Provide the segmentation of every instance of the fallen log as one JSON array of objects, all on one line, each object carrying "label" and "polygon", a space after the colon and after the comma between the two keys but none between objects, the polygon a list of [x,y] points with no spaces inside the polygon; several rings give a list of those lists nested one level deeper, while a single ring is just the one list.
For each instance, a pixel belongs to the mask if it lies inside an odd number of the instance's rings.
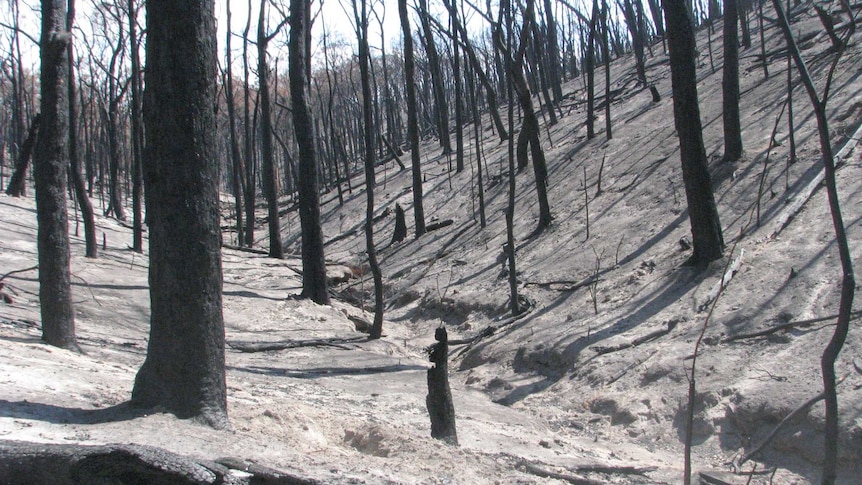
[{"label": "fallen log", "polygon": [[175,485],[238,484],[264,483],[269,484],[319,484],[316,480],[269,468],[261,467],[259,477],[251,466],[239,473],[231,472],[232,467],[177,454],[161,448],[131,444],[115,444],[94,446],[75,444],[52,444],[0,440],[0,483],[8,485],[22,485],[36,483],[49,483],[57,485],[124,483],[154,483]]},{"label": "fallen log", "polygon": [[290,340],[266,342],[242,341],[228,341],[226,342],[229,347],[244,353],[248,353],[283,350],[295,348],[312,347],[333,347],[345,350],[351,350],[343,344],[360,342],[366,340],[366,337],[356,337],[352,338],[335,338],[321,339],[299,340]]}]

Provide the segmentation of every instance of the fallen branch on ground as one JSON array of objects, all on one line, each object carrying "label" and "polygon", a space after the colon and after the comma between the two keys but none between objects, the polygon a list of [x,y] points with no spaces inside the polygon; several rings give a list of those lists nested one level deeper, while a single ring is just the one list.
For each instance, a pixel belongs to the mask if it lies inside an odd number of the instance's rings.
[{"label": "fallen branch on ground", "polygon": [[265,250],[239,246],[227,244],[222,244],[222,247],[228,249],[244,252],[263,255],[269,255],[268,251]]},{"label": "fallen branch on ground", "polygon": [[709,308],[711,303],[716,300],[725,287],[726,287],[735,275],[742,263],[744,257],[745,249],[741,249],[736,259],[731,262],[726,268],[721,280],[708,292],[703,302],[698,305],[698,312],[702,312]]},{"label": "fallen branch on ground", "polygon": [[601,346],[595,346],[591,348],[599,355],[602,355],[633,347],[654,340],[670,333],[675,328],[679,321],[675,319],[667,322],[666,328],[657,330],[635,339],[630,342],[623,343],[618,345],[605,347]]},{"label": "fallen branch on ground", "polygon": [[306,347],[333,347],[345,350],[350,350],[350,348],[342,344],[355,343],[365,341],[367,337],[355,337],[353,338],[337,338],[302,340],[289,340],[269,342],[231,341],[226,342],[230,348],[246,353],[281,350]]},{"label": "fallen branch on ground", "polygon": [[599,481],[567,473],[560,473],[532,463],[526,462],[522,462],[518,465],[523,468],[528,473],[543,478],[550,478],[563,481],[577,485],[601,485],[605,483],[604,481]]},{"label": "fallen branch on ground", "polygon": [[[563,280],[559,280],[543,282],[525,282],[524,286],[536,286],[557,291],[561,291],[566,292],[575,291],[582,288],[587,287],[599,281],[599,278],[594,275],[592,275],[580,281]],[[563,286],[563,288],[551,288],[555,286]]]},{"label": "fallen branch on ground", "polygon": [[[793,322],[789,322],[756,332],[751,333],[734,335],[725,338],[720,342],[726,343],[740,340],[765,336],[785,330],[793,328],[798,326],[803,327],[816,323],[832,320],[837,318],[837,315],[830,315],[830,316],[811,319]],[[862,315],[862,311],[856,311],[851,314],[853,320],[857,319]]]}]

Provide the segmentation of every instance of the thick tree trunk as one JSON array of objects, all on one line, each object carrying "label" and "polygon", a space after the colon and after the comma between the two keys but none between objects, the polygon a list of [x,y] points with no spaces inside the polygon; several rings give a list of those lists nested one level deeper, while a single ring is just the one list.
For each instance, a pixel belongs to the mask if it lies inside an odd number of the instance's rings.
[{"label": "thick tree trunk", "polygon": [[148,40],[144,100],[144,119],[146,127],[145,179],[150,230],[150,261],[149,276],[151,307],[151,327],[146,360],[137,375],[132,393],[132,403],[144,407],[160,406],[182,418],[195,418],[217,428],[228,427],[225,374],[224,329],[222,314],[222,279],[219,222],[219,175],[215,136],[216,56],[214,0],[149,0],[147,11]]},{"label": "thick tree trunk", "polygon": [[693,264],[703,264],[722,257],[724,246],[722,230],[714,198],[703,140],[697,93],[695,59],[695,45],[694,30],[685,0],[663,0],[667,24],[674,107],[674,120],[680,142],[681,163],[692,233],[693,253],[689,262]]},{"label": "thick tree trunk", "polygon": [[306,42],[311,25],[310,0],[291,0],[290,8],[289,75],[294,129],[299,149],[299,208],[301,228],[302,247],[303,285],[302,296],[309,298],[319,304],[329,304],[327,288],[325,259],[320,217],[320,209],[314,125],[311,111],[306,101],[308,82],[306,75],[310,60],[307,56],[310,47]]},{"label": "thick tree trunk", "polygon": [[724,62],[722,79],[723,99],[723,116],[724,146],[725,150],[724,161],[734,161],[742,157],[743,147],[741,133],[739,106],[740,89],[739,84],[739,72],[738,17],[737,0],[725,0],[725,7],[723,33]]},{"label": "thick tree trunk", "polygon": [[67,8],[65,0],[42,0],[41,60],[40,88],[42,117],[34,157],[38,229],[39,293],[42,323],[42,339],[51,345],[72,350],[79,350],[75,333],[75,325],[70,278],[70,262],[66,192],[66,185],[68,165],[68,71],[69,67],[68,46],[72,36],[65,28]]}]

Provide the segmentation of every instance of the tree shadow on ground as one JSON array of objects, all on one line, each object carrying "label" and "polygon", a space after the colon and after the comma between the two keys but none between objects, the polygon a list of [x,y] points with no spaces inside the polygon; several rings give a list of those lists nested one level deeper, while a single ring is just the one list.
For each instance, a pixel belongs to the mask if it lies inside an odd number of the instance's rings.
[{"label": "tree shadow on ground", "polygon": [[28,419],[49,422],[55,424],[101,424],[105,423],[127,421],[149,414],[151,410],[134,407],[128,401],[105,408],[89,409],[66,407],[49,404],[25,401],[11,401],[0,399],[0,416],[18,419]]}]

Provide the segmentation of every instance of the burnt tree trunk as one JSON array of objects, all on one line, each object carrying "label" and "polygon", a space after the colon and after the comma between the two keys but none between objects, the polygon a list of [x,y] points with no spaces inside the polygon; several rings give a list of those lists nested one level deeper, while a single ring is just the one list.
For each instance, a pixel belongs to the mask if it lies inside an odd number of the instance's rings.
[{"label": "burnt tree trunk", "polygon": [[383,292],[382,275],[377,258],[373,235],[374,211],[375,161],[373,139],[374,135],[373,122],[373,112],[369,69],[370,59],[368,36],[368,21],[367,0],[361,0],[353,4],[354,18],[358,43],[361,85],[363,99],[362,108],[363,116],[364,160],[366,183],[366,215],[365,228],[366,248],[374,282],[375,304],[375,312],[373,324],[369,335],[369,339],[379,339],[382,335],[383,313]]},{"label": "burnt tree trunk", "polygon": [[674,109],[674,119],[679,139],[682,169],[691,226],[693,250],[689,263],[696,265],[704,264],[722,257],[724,246],[722,230],[714,198],[703,140],[697,93],[697,80],[695,62],[695,45],[694,28],[685,0],[663,0],[668,35]]},{"label": "burnt tree trunk", "polygon": [[[94,209],[87,193],[81,171],[78,149],[77,110],[76,78],[73,60],[74,56],[73,41],[68,45],[70,63],[68,92],[69,102],[69,143],[70,177],[73,187],[75,196],[81,209],[85,235],[85,256],[89,258],[96,258],[98,254],[98,243],[96,236]],[[67,15],[67,28],[71,31],[75,16],[74,0],[70,0]]]},{"label": "burnt tree trunk", "polygon": [[39,127],[38,142],[33,156],[38,228],[39,294],[42,324],[42,340],[51,345],[75,351],[79,350],[76,338],[71,286],[66,187],[68,164],[68,81],[70,32],[66,28],[66,0],[42,0],[40,96],[42,118]]},{"label": "burnt tree trunk", "polygon": [[429,17],[428,5],[427,0],[418,0],[420,23],[422,27],[425,40],[425,47],[429,69],[431,73],[434,97],[434,102],[439,140],[444,154],[451,153],[452,149],[449,136],[448,113],[448,108],[445,93],[445,88],[441,65],[434,38]]},{"label": "burnt tree trunk", "polygon": [[222,279],[219,218],[219,177],[215,113],[217,69],[214,0],[149,0],[147,11],[148,38],[146,48],[147,65],[143,106],[146,135],[144,176],[150,232],[150,265],[149,269],[151,324],[146,360],[137,374],[132,392],[132,403],[146,408],[161,407],[181,418],[194,418],[216,428],[228,427],[225,370],[224,327],[222,312]]},{"label": "burnt tree trunk", "polygon": [[740,121],[739,104],[740,91],[739,80],[739,53],[738,30],[738,17],[737,0],[725,0],[725,7],[723,29],[724,64],[722,75],[723,105],[724,161],[735,161],[741,158],[743,150]]},{"label": "burnt tree trunk", "polygon": [[267,52],[268,44],[273,35],[266,35],[266,0],[261,0],[258,23],[257,38],[259,91],[260,101],[260,135],[261,147],[262,179],[268,212],[269,246],[269,257],[283,259],[284,253],[280,229],[280,222],[278,206],[278,172],[274,158],[271,105],[269,79],[269,69],[267,61]]},{"label": "burnt tree trunk", "polygon": [[30,161],[39,131],[41,117],[38,112],[33,119],[27,136],[19,152],[19,155],[15,170],[12,175],[6,190],[7,195],[15,197],[21,197],[26,195],[26,176]]},{"label": "burnt tree trunk", "polygon": [[438,327],[435,332],[435,340],[438,342],[430,347],[429,359],[434,365],[427,370],[428,393],[426,397],[426,405],[430,416],[432,437],[454,445],[458,444],[457,434],[455,422],[455,413],[448,378],[448,342],[447,333],[445,327]]},{"label": "burnt tree trunk", "polygon": [[406,2],[406,0],[398,0],[398,8],[403,38],[405,81],[405,89],[407,101],[407,110],[408,120],[407,133],[411,148],[412,180],[413,210],[414,214],[415,236],[417,238],[425,234],[425,220],[424,216],[421,162],[419,148],[418,108],[417,103],[415,81],[415,67],[413,42]]},{"label": "burnt tree trunk", "polygon": [[320,217],[319,189],[314,124],[311,111],[307,103],[308,80],[306,76],[309,68],[309,40],[311,23],[309,0],[292,0],[290,7],[289,74],[294,129],[299,149],[299,207],[302,243],[303,286],[302,295],[320,304],[329,304],[329,298],[327,290],[325,258]]}]

